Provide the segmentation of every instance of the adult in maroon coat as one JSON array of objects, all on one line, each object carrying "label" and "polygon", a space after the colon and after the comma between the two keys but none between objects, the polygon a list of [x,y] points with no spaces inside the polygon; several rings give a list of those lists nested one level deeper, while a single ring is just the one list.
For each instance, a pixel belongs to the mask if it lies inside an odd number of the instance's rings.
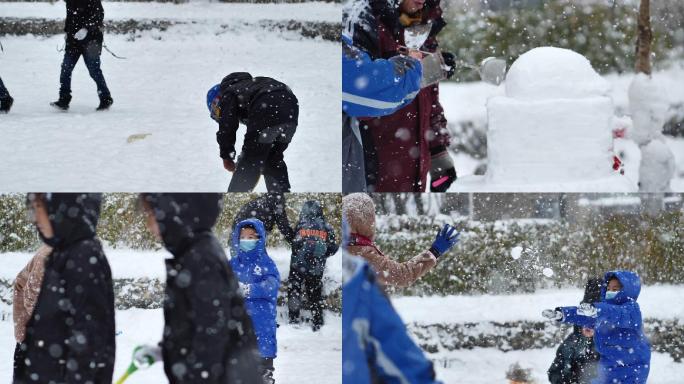
[{"label": "adult in maroon coat", "polygon": [[[439,101],[439,86],[435,84],[422,89],[412,103],[391,115],[377,118],[360,118],[360,123],[365,159],[366,177],[369,190],[376,192],[421,192],[426,190],[427,174],[431,174],[431,191],[445,191],[456,178],[453,163],[446,149],[449,143],[449,137],[446,127],[446,119]],[[436,36],[446,24],[441,16],[440,0],[368,0],[367,7],[357,7],[346,15],[347,30],[353,40],[354,45],[368,52],[374,59],[381,58],[385,59],[398,55],[404,45],[404,29],[412,25],[430,23],[432,27],[429,36],[421,48],[422,51],[435,52],[438,47]]]}]

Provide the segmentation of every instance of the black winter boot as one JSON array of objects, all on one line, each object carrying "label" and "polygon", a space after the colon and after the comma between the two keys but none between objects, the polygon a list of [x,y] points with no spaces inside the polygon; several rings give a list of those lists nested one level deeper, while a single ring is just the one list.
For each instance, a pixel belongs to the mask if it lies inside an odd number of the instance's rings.
[{"label": "black winter boot", "polygon": [[67,111],[69,108],[69,104],[71,100],[71,96],[60,96],[59,100],[55,102],[50,103],[50,105],[54,107],[63,111]]},{"label": "black winter boot", "polygon": [[107,110],[113,104],[113,100],[111,96],[100,97],[100,103],[96,110],[99,111]]},{"label": "black winter boot", "polygon": [[10,96],[5,97],[7,98],[0,99],[0,113],[8,113],[10,110],[12,106],[14,99]]}]

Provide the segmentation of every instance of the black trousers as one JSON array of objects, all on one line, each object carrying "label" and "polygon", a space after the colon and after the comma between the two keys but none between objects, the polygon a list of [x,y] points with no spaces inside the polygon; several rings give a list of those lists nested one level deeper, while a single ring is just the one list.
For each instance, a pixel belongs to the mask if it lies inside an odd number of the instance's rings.
[{"label": "black trousers", "polygon": [[66,42],[60,76],[60,90],[59,94],[61,99],[71,97],[71,82],[73,69],[81,56],[82,56],[91,78],[96,82],[99,98],[110,97],[110,93],[101,69],[101,55],[103,40],[102,31],[95,30],[89,31],[84,41],[79,41],[68,35]]},{"label": "black trousers", "polygon": [[229,186],[228,192],[251,192],[258,182],[260,176],[263,174],[268,192],[289,192],[291,188],[289,178],[287,166],[284,160],[284,152],[287,148],[296,130],[299,110],[298,101],[292,92],[286,91],[276,91],[258,97],[252,101],[247,120],[247,129],[241,153],[236,162],[236,169]]},{"label": "black trousers", "polygon": [[290,184],[287,166],[284,160],[284,152],[290,143],[282,143],[278,142],[265,144],[259,143],[255,140],[251,140],[247,143],[248,137],[246,137],[242,148],[242,152],[237,160],[236,169],[230,181],[228,192],[251,192],[256,186],[261,175],[263,174],[268,192],[281,192],[285,193],[290,191]]},{"label": "black trousers", "polygon": [[320,326],[324,325],[323,314],[322,285],[322,276],[315,275],[303,272],[292,266],[291,266],[288,278],[288,312],[290,322],[298,322],[302,305],[304,298],[308,301],[312,315],[312,322],[314,326]]}]

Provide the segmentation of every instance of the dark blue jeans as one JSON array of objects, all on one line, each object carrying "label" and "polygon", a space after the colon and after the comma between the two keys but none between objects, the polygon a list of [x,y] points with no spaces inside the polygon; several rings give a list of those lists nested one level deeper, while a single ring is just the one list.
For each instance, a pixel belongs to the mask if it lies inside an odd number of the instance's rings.
[{"label": "dark blue jeans", "polygon": [[73,70],[80,57],[82,56],[91,78],[96,82],[99,98],[110,97],[110,93],[103,74],[100,67],[101,62],[100,59],[102,48],[102,38],[87,39],[86,41],[78,41],[69,37],[66,42],[64,57],[61,68],[60,81],[60,98],[69,98],[71,94],[71,78]]},{"label": "dark blue jeans", "polygon": [[8,91],[6,87],[4,85],[1,78],[0,79],[0,99],[2,99],[6,98],[10,96]]}]

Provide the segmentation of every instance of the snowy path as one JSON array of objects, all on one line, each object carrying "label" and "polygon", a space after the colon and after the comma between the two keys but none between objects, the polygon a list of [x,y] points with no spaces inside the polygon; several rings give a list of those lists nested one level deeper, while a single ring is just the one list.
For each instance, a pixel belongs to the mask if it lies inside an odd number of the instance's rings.
[{"label": "snowy path", "polygon": [[[95,87],[82,62],[75,67],[73,82],[73,99],[69,113],[56,112],[48,104],[57,98],[61,55],[55,49],[63,43],[63,36],[42,37],[26,36],[3,37],[4,54],[0,54],[0,75],[15,99],[13,111],[0,119],[0,184],[5,192],[48,189],[54,191],[94,190],[103,191],[226,191],[231,175],[223,169],[215,139],[217,124],[209,118],[205,103],[206,91],[230,72],[244,71],[276,78],[290,85],[300,102],[300,125],[285,155],[293,191],[340,191],[341,137],[339,133],[340,112],[339,49],[338,43],[304,38],[294,32],[273,32],[239,24],[243,17],[261,19],[284,17],[302,19],[330,20],[338,7],[318,4],[272,5],[260,14],[247,4],[192,4],[187,6],[153,3],[130,6],[119,3],[107,3],[108,17],[176,17],[198,22],[170,27],[167,31],[147,31],[133,41],[126,35],[106,35],[105,42],[111,50],[128,59],[119,61],[103,51],[103,70],[115,102],[112,109],[104,113],[94,113],[98,102]],[[61,17],[64,8],[47,4],[0,3],[0,15],[44,17]],[[237,149],[241,147],[244,126],[238,133]],[[256,191],[266,190],[262,180]]]},{"label": "snowy path", "polygon": [[[281,384],[300,384],[306,382],[325,384],[341,383],[341,317],[326,312],[326,325],[316,334],[307,327],[293,327],[279,319],[280,326],[277,331],[279,347],[278,357],[274,360],[276,383]],[[117,311],[116,317],[117,337],[117,352],[114,375],[116,380],[126,369],[130,361],[132,351],[135,346],[146,343],[155,344],[159,341],[163,328],[163,314],[161,309],[150,310],[138,309]],[[5,383],[11,382],[14,345],[13,329],[11,320],[0,321],[0,382]],[[125,382],[132,384],[143,383],[155,384],[167,382],[161,364],[155,364],[150,369],[137,372]]]}]

